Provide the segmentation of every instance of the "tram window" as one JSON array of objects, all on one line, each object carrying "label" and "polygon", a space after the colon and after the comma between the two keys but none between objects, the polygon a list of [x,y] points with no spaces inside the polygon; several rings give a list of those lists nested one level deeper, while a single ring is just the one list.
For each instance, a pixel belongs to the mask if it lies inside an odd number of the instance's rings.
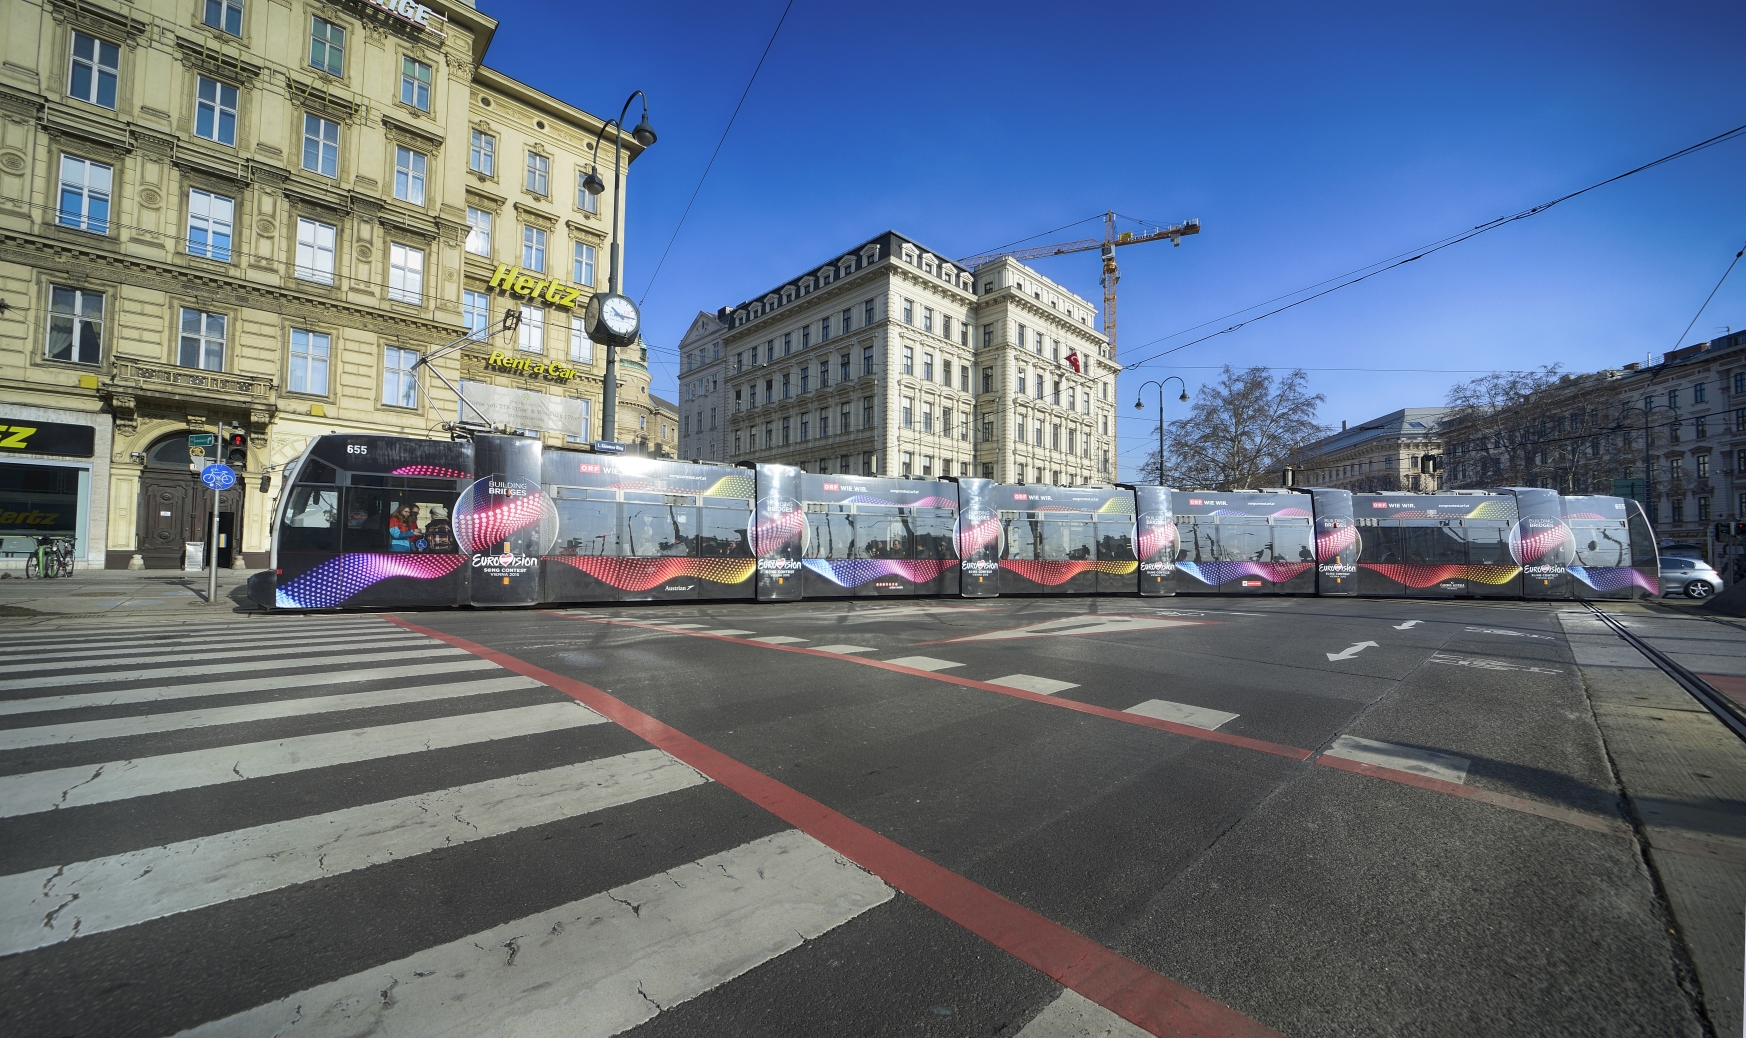
[{"label": "tram window", "polygon": [[1013,559],[1043,559],[1043,550],[1041,532],[1042,523],[1036,520],[1011,518],[1003,521],[1005,528],[1005,552],[1003,557]]},{"label": "tram window", "polygon": [[1221,551],[1218,561],[1243,561],[1266,562],[1285,561],[1273,552],[1272,527],[1263,522],[1235,523],[1221,523],[1217,526]]},{"label": "tram window", "polygon": [[1090,522],[1054,520],[1042,522],[1044,558],[1053,561],[1090,561],[1095,558],[1094,537],[1094,524]]},{"label": "tram window", "polygon": [[1467,564],[1478,566],[1515,566],[1514,561],[1509,551],[1507,528],[1502,524],[1477,524],[1470,522],[1463,527],[1467,542]]},{"label": "tram window", "polygon": [[920,510],[914,521],[914,557],[924,559],[949,559],[957,557],[953,539],[954,513],[943,510]]},{"label": "tram window", "polygon": [[1306,520],[1302,523],[1280,524],[1273,527],[1273,546],[1274,556],[1278,561],[1308,563],[1313,563],[1315,559],[1312,544],[1312,528]]},{"label": "tram window", "polygon": [[348,552],[370,552],[404,554],[451,554],[458,550],[452,527],[454,493],[354,487],[347,490],[344,518],[344,549]]},{"label": "tram window", "polygon": [[912,524],[906,517],[888,513],[855,515],[856,544],[859,549],[858,557],[876,559],[906,559],[916,557]]},{"label": "tram window", "polygon": [[337,552],[339,548],[338,526],[339,516],[339,490],[333,487],[317,487],[297,485],[291,491],[280,533],[280,550],[292,552],[308,551],[323,552]]},{"label": "tram window", "polygon": [[746,508],[705,507],[701,509],[701,522],[696,541],[696,555],[708,557],[749,557],[751,553],[747,537],[748,512]]},{"label": "tram window", "polygon": [[636,557],[679,557],[691,555],[696,532],[696,509],[676,506],[655,506],[626,504],[621,531],[621,555]]},{"label": "tram window", "polygon": [[853,557],[855,538],[854,516],[839,512],[823,513],[809,513],[808,518],[809,528],[805,554],[808,558],[831,559],[848,559]]},{"label": "tram window", "polygon": [[1575,564],[1584,567],[1622,567],[1630,565],[1631,552],[1625,521],[1614,522],[1572,523],[1572,530],[1577,549]]},{"label": "tram window", "polygon": [[[558,502],[559,532],[555,552],[560,555],[581,556],[603,556],[616,554],[615,533],[618,507],[615,501],[563,499]],[[589,491],[590,499],[597,492]]]},{"label": "tram window", "polygon": [[1628,521],[1629,542],[1631,547],[1632,566],[1653,567],[1657,565],[1657,555],[1654,535],[1642,511],[1636,505],[1627,503],[1630,510]]},{"label": "tram window", "polygon": [[1104,561],[1130,561],[1135,559],[1132,524],[1126,520],[1115,522],[1104,521],[1097,524],[1097,559]]},{"label": "tram window", "polygon": [[298,483],[337,484],[338,480],[337,472],[334,467],[318,459],[312,458],[307,461],[298,477]]}]

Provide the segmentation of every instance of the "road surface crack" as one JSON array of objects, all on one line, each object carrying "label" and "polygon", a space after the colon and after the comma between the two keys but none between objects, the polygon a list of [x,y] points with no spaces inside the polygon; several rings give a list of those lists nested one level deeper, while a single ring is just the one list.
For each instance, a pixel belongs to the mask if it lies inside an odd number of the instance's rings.
[{"label": "road surface crack", "polygon": [[57,807],[61,804],[65,802],[69,794],[75,789],[93,782],[102,775],[107,765],[107,764],[98,767],[91,777],[64,790],[56,804]]},{"label": "road surface crack", "polygon": [[49,912],[45,917],[42,926],[48,929],[53,929],[56,917],[67,907],[79,899],[80,895],[78,893],[74,893],[64,902]]},{"label": "road surface crack", "polygon": [[391,1008],[395,1003],[392,993],[398,984],[398,979],[391,976],[391,983],[379,992],[379,1000],[381,1005],[386,1008]]},{"label": "road surface crack", "polygon": [[664,1011],[664,1007],[646,994],[640,981],[639,981],[637,990],[639,995],[659,1012]]},{"label": "road surface crack", "polygon": [[54,873],[45,880],[42,889],[43,893],[48,893],[50,887],[56,879],[63,875],[66,867],[64,865],[57,868]]},{"label": "road surface crack", "polygon": [[505,965],[507,967],[512,967],[519,952],[519,942],[526,935],[522,935],[511,939],[503,943],[501,947],[507,948],[509,952]]},{"label": "road surface crack", "polygon": [[632,910],[634,915],[640,918],[641,903],[633,903],[625,899],[620,898],[614,895],[609,892],[607,895],[609,899],[626,906]]}]

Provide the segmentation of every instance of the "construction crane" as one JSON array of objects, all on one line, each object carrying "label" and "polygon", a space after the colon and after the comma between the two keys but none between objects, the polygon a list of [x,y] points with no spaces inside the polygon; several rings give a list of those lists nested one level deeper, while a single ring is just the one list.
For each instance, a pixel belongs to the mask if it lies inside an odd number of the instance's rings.
[{"label": "construction crane", "polygon": [[1084,239],[1058,244],[984,254],[960,260],[958,265],[974,270],[987,263],[1003,258],[1025,261],[1097,249],[1101,250],[1103,263],[1102,286],[1104,290],[1103,331],[1109,341],[1112,359],[1115,354],[1117,318],[1117,286],[1119,274],[1115,256],[1116,247],[1155,241],[1168,238],[1174,246],[1180,246],[1181,237],[1200,233],[1199,219],[1191,219],[1170,227],[1145,226],[1138,232],[1125,231],[1117,233],[1115,225],[1116,215],[1112,211],[1105,214],[1106,233],[1102,239]]}]

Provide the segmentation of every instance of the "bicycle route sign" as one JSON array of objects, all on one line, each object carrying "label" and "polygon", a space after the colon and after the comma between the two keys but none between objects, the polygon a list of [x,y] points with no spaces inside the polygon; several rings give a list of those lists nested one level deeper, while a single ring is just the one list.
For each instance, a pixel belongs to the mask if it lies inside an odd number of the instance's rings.
[{"label": "bicycle route sign", "polygon": [[202,483],[213,490],[228,490],[236,484],[236,473],[227,465],[214,463],[206,466],[201,471],[200,478]]}]

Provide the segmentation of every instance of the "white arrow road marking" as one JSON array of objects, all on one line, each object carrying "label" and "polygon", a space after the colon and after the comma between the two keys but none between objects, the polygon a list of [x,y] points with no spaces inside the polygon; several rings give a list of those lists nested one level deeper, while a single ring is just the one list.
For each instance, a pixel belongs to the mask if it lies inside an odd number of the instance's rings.
[{"label": "white arrow road marking", "polygon": [[1197,625],[1197,621],[1118,615],[1080,615],[1012,629],[994,631],[948,640],[954,642],[1021,639],[1033,637],[1120,633],[1182,626]]},{"label": "white arrow road marking", "polygon": [[1394,626],[1394,629],[1399,630],[1408,630],[1421,623],[1423,621],[1415,620],[1411,620]]},{"label": "white arrow road marking", "polygon": [[1339,653],[1326,653],[1327,659],[1331,661],[1346,660],[1355,656],[1366,648],[1379,647],[1377,642],[1372,641],[1358,642]]}]

